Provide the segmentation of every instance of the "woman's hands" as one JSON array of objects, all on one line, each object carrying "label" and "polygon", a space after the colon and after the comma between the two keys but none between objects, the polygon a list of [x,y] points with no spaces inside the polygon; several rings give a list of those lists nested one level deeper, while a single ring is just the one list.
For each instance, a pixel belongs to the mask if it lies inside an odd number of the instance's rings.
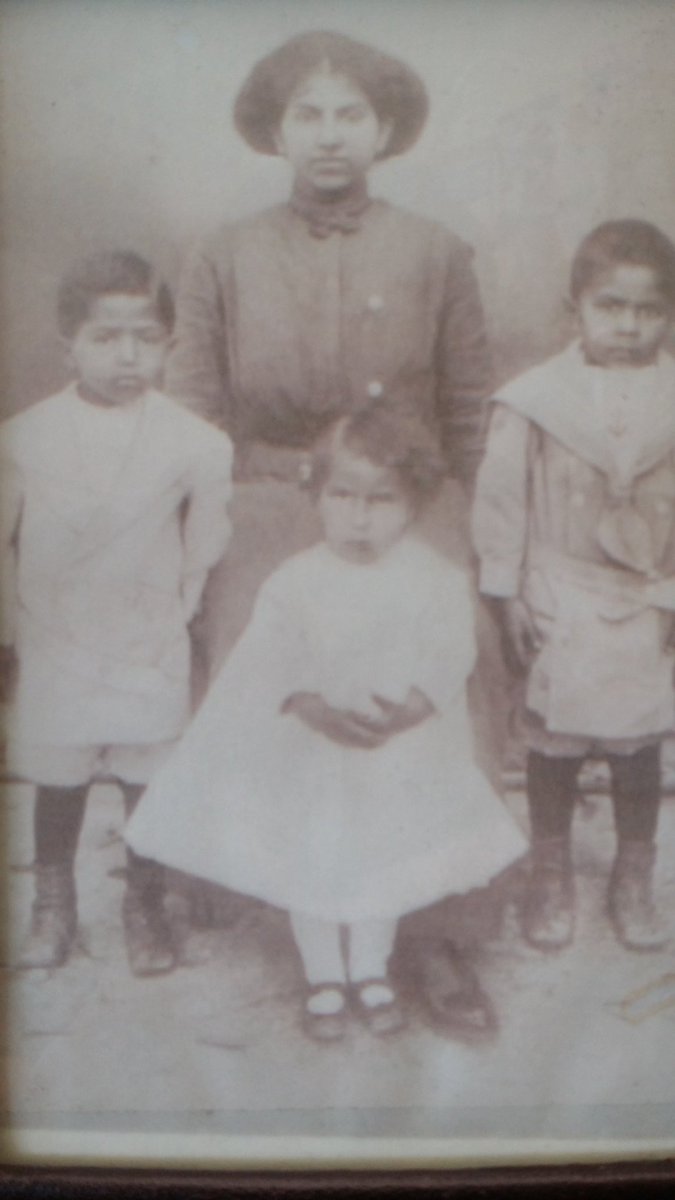
[{"label": "woman's hands", "polygon": [[382,713],[374,715],[336,708],[330,705],[317,693],[300,692],[289,696],[282,707],[283,713],[292,713],[315,731],[339,744],[366,749],[376,748],[382,745],[391,737],[413,727],[434,713],[434,707],[424,694],[412,687],[404,703],[396,703],[373,694],[373,699]]}]

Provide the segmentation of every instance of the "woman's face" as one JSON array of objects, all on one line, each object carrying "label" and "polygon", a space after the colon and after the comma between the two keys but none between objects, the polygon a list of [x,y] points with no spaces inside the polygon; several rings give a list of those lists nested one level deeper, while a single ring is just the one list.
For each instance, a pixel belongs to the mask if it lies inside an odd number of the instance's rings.
[{"label": "woman's face", "polygon": [[306,78],[295,91],[285,109],[276,137],[276,150],[289,161],[298,180],[309,185],[318,193],[340,192],[349,189],[354,183],[363,178],[376,157],[385,147],[391,132],[391,122],[380,122],[369,100],[359,87],[345,76],[321,69]]}]

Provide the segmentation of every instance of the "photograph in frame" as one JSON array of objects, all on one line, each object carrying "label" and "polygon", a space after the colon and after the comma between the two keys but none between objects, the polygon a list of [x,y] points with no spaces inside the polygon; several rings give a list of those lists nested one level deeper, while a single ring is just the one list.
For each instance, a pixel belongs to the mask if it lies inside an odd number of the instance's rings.
[{"label": "photograph in frame", "polygon": [[666,1160],[675,1154],[675,870],[675,341],[675,168],[671,132],[675,19],[668,3],[591,0],[248,0],[4,0],[0,7],[2,114],[2,455],[3,936],[3,1158],[6,1163],[101,1163],[246,1169],[490,1167],[505,1164]]}]

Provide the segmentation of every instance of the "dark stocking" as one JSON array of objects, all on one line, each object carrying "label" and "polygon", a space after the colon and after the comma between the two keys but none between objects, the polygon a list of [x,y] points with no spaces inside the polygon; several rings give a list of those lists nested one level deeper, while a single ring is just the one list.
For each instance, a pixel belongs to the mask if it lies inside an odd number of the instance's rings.
[{"label": "dark stocking", "polygon": [[83,822],[89,783],[75,787],[38,786],[35,799],[34,818],[35,861],[39,866],[73,863]]},{"label": "dark stocking", "polygon": [[[151,859],[137,854],[131,847],[127,846],[127,885],[123,901],[122,912],[127,954],[132,974],[139,976],[150,976],[171,970],[176,962],[172,933],[164,912],[165,876],[164,866]],[[118,784],[121,789],[127,818],[133,813],[146,786],[134,784],[118,779]]]},{"label": "dark stocking", "polygon": [[613,755],[608,758],[612,782],[612,798],[614,807],[616,831],[619,840],[633,840],[651,842],[656,835],[661,788],[660,745],[646,747],[631,755]]},{"label": "dark stocking", "polygon": [[532,838],[569,837],[577,792],[577,778],[583,761],[582,757],[553,757],[530,751],[527,761],[527,792]]}]

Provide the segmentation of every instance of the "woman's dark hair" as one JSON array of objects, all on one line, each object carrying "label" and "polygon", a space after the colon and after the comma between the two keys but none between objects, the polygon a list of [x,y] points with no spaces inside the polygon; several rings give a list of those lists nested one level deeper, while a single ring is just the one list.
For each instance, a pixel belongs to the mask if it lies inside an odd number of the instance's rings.
[{"label": "woman's dark hair", "polygon": [[598,276],[619,265],[633,265],[651,268],[657,279],[660,290],[670,303],[675,304],[675,244],[653,224],[635,219],[621,219],[603,223],[590,232],[582,241],[572,261],[570,284],[570,295],[575,302]]},{"label": "woman's dark hair", "polygon": [[352,80],[368,98],[379,120],[392,122],[392,135],[379,157],[384,158],[402,153],[412,145],[419,135],[428,114],[428,99],[422,80],[402,62],[340,33],[327,31],[318,31],[297,35],[255,65],[236,98],[234,110],[234,122],[239,132],[254,149],[264,154],[277,154],[275,136],[289,100],[301,82],[325,62],[331,70]]},{"label": "woman's dark hair", "polygon": [[174,303],[169,288],[157,275],[148,262],[132,251],[113,250],[98,253],[77,263],[61,282],[57,297],[57,320],[59,331],[64,338],[71,339],[90,315],[93,303],[102,296],[116,294],[148,296],[161,323],[170,333],[174,323]]},{"label": "woman's dark hair", "polygon": [[416,415],[394,410],[388,407],[385,402],[379,401],[338,420],[326,430],[316,442],[312,454],[311,469],[307,485],[314,499],[318,497],[329,476],[335,454],[342,448],[381,467],[394,470],[415,509],[420,509],[436,495],[448,470],[439,450],[436,439]]}]

